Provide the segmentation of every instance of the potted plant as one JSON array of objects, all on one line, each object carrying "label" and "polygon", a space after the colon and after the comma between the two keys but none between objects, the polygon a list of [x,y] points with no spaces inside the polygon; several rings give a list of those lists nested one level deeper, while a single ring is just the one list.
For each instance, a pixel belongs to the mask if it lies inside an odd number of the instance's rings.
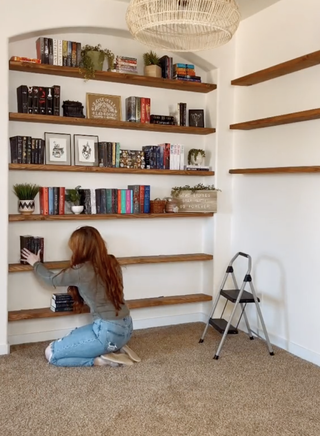
[{"label": "potted plant", "polygon": [[205,155],[205,151],[201,149],[191,149],[188,153],[188,165],[196,165],[201,166],[204,162]]},{"label": "potted plant", "polygon": [[83,46],[81,50],[81,60],[80,67],[81,71],[86,81],[95,77],[95,71],[102,71],[104,62],[107,58],[108,62],[108,70],[113,70],[114,55],[111,50],[107,49],[103,49],[100,44],[95,46],[87,45]]},{"label": "potted plant", "polygon": [[24,184],[15,184],[13,187],[13,193],[17,196],[18,200],[18,211],[22,214],[29,215],[33,213],[35,209],[35,204],[34,200],[40,189],[39,185],[26,183]]},{"label": "potted plant", "polygon": [[178,203],[179,212],[217,212],[217,191],[220,191],[213,186],[215,185],[204,185],[200,183],[192,187],[188,185],[183,186],[179,187],[173,187],[171,191],[172,197],[176,199]]},{"label": "potted plant", "polygon": [[162,70],[160,66],[160,60],[156,53],[152,51],[143,54],[144,66],[145,64],[144,71],[144,75],[147,76],[162,78]]},{"label": "potted plant", "polygon": [[66,200],[71,206],[71,211],[75,214],[79,214],[83,211],[84,207],[85,206],[81,205],[80,204],[81,197],[79,189],[81,188],[80,184],[73,189],[68,189],[66,192]]}]

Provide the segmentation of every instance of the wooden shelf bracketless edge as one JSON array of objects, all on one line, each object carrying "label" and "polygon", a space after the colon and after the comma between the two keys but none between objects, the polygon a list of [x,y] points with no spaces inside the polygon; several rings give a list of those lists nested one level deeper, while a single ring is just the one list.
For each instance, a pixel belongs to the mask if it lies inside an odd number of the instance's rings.
[{"label": "wooden shelf bracketless edge", "polygon": [[[161,255],[142,256],[120,257],[117,258],[121,266],[127,265],[150,264],[182,262],[208,261],[213,259],[213,255],[204,253],[191,253],[189,254],[183,254]],[[33,267],[29,265],[20,264],[19,262],[15,264],[9,264],[9,272],[22,272],[33,271]],[[61,269],[69,267],[69,261],[64,260],[62,261],[58,261],[44,262],[44,265],[49,269]]]},{"label": "wooden shelf bracketless edge", "polygon": [[38,123],[43,123],[65,125],[83,126],[88,127],[121,129],[128,130],[135,130],[153,132],[160,132],[184,134],[199,135],[206,135],[215,133],[215,128],[207,128],[188,126],[165,125],[146,123],[142,123],[123,121],[100,119],[79,118],[62,116],[44,115],[32,114],[9,112],[9,121],[29,122]]},{"label": "wooden shelf bracketless edge", "polygon": [[231,82],[232,85],[245,86],[249,86],[263,82],[307,68],[320,64],[320,50],[311,53],[276,65],[241,77],[233,80]]},{"label": "wooden shelf bracketless edge", "polygon": [[208,176],[212,176],[215,174],[214,171],[203,171],[177,170],[155,169],[139,169],[117,168],[113,168],[93,166],[79,166],[71,165],[73,166],[66,165],[32,164],[9,164],[9,170],[22,171],[44,171],[73,172],[80,172],[109,173],[132,174],[160,175],[172,175],[195,176],[201,177]]},{"label": "wooden shelf bracketless edge", "polygon": [[[148,298],[132,300],[127,300],[127,303],[130,310],[162,306],[184,304],[208,302],[212,300],[212,296],[206,294],[198,293],[200,294],[178,295],[175,296]],[[37,309],[30,309],[9,311],[8,316],[8,322],[17,321],[35,319],[48,318],[77,315],[75,312],[53,312],[48,308],[41,308]],[[89,313],[89,309],[88,306],[84,306],[82,313]]]},{"label": "wooden shelf bracketless edge", "polygon": [[294,166],[292,167],[280,167],[258,168],[252,168],[234,169],[230,169],[229,172],[231,174],[282,174],[305,173],[316,173],[320,172],[320,166]]},{"label": "wooden shelf bracketless edge", "polygon": [[[215,84],[181,81],[169,79],[157,78],[133,74],[129,74],[101,71],[95,71],[95,77],[89,80],[92,80],[110,82],[142,86],[165,89],[180,90],[186,92],[208,93],[218,88]],[[9,61],[9,70],[22,72],[43,74],[76,78],[81,79],[85,79],[79,68],[41,64],[29,63],[30,62]]]},{"label": "wooden shelf bracketless edge", "polygon": [[237,130],[251,130],[255,129],[275,126],[293,123],[313,120],[320,119],[320,108],[308,110],[287,114],[271,117],[249,121],[230,125],[230,129]]},{"label": "wooden shelf bracketless edge", "polygon": [[146,214],[142,213],[138,214],[83,214],[75,215],[77,214],[55,215],[47,215],[33,214],[29,215],[17,214],[9,214],[9,222],[32,221],[70,221],[77,220],[81,221],[94,220],[126,219],[167,219],[190,218],[197,218],[212,217],[214,214],[214,212],[179,212],[175,213],[152,213]]}]

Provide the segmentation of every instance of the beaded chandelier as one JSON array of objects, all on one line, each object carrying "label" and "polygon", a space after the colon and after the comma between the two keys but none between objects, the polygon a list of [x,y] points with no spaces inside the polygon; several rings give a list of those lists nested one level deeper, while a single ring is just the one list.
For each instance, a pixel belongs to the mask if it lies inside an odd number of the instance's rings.
[{"label": "beaded chandelier", "polygon": [[126,12],[126,20],[129,30],[135,39],[144,44],[154,48],[166,49],[172,52],[193,52],[217,47],[226,43],[231,39],[238,27],[240,19],[240,12],[235,0],[131,0]]}]

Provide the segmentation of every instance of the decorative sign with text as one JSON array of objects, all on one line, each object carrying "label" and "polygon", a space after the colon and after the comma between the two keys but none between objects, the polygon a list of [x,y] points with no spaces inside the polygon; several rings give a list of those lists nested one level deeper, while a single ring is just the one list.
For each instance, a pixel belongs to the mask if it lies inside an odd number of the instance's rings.
[{"label": "decorative sign with text", "polygon": [[217,191],[209,190],[197,190],[193,192],[188,190],[184,190],[179,193],[177,198],[178,202],[179,212],[217,212]]},{"label": "decorative sign with text", "polygon": [[121,120],[121,96],[112,95],[96,94],[86,93],[86,110],[87,118],[92,119],[100,119]]}]

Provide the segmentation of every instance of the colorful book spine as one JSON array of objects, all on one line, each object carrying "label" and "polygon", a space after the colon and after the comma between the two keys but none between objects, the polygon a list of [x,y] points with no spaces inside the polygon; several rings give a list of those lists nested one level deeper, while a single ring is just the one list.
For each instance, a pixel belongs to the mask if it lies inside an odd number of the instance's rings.
[{"label": "colorful book spine", "polygon": [[150,213],[150,185],[144,185],[144,213]]}]

